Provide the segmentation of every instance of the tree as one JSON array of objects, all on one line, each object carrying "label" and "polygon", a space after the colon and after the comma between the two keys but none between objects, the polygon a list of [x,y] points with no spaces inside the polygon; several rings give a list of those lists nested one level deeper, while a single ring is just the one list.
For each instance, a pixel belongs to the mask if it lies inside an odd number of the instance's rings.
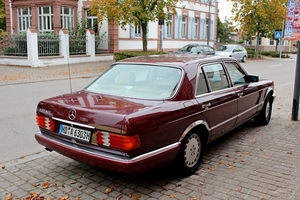
[{"label": "tree", "polygon": [[169,9],[172,9],[174,15],[176,12],[175,7],[178,1],[179,0],[93,0],[89,8],[92,14],[97,16],[100,22],[106,19],[110,23],[116,25],[120,25],[124,29],[126,24],[130,24],[130,26],[140,26],[142,31],[143,51],[147,51],[147,31],[149,21],[156,21],[159,19],[167,19]]},{"label": "tree", "polygon": [[6,20],[5,5],[5,0],[0,0],[0,29],[5,30],[6,30]]},{"label": "tree", "polygon": [[220,40],[220,42],[232,42],[231,37],[231,33],[234,32],[235,32],[234,27],[231,22],[229,22],[228,18],[227,20],[226,18],[224,22],[222,22],[220,20],[218,16],[218,23],[217,32],[217,36]]},{"label": "tree", "polygon": [[247,36],[247,37],[255,35],[256,36],[256,40],[255,57],[258,58],[258,50],[259,40],[260,36],[265,36],[271,33],[280,28],[281,30],[282,22],[285,18],[286,12],[286,4],[287,0],[231,0],[233,3],[232,14],[233,12],[233,20],[239,24],[240,28],[243,32],[243,35]]}]

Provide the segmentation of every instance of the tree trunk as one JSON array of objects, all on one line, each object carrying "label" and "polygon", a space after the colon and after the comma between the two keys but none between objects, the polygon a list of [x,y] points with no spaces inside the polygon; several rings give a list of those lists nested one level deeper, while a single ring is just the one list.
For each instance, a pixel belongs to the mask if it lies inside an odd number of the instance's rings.
[{"label": "tree trunk", "polygon": [[141,25],[142,31],[143,48],[143,51],[146,52],[147,52],[147,32],[148,22],[143,23],[142,21]]},{"label": "tree trunk", "polygon": [[255,54],[255,58],[258,58],[258,54],[259,42],[259,37],[260,33],[258,32],[256,36],[256,41]]}]

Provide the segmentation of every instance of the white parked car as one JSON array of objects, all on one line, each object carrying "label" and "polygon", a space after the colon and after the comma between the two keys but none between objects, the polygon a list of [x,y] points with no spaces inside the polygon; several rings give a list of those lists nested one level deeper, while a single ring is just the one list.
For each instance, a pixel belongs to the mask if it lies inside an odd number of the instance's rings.
[{"label": "white parked car", "polygon": [[248,57],[246,49],[242,46],[238,45],[224,45],[220,47],[215,51],[215,55],[221,56],[232,57],[239,61],[246,62],[247,57]]}]

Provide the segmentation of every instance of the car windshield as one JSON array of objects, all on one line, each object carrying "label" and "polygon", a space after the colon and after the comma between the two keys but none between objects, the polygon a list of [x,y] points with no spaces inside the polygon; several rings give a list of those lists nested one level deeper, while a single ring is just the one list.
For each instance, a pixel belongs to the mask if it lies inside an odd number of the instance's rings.
[{"label": "car windshield", "polygon": [[234,47],[235,46],[223,46],[219,47],[216,51],[222,51],[227,52],[231,52]]},{"label": "car windshield", "polygon": [[84,89],[87,91],[104,94],[114,95],[121,96],[137,98],[156,99],[166,99],[172,97],[174,93],[175,93],[181,78],[182,70],[178,68],[172,67],[160,66],[141,64],[115,64],[93,82],[88,86]]}]

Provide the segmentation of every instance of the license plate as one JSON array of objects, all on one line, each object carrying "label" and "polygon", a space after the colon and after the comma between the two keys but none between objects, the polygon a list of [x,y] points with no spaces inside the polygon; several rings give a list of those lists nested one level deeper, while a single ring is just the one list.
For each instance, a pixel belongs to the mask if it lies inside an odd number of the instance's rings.
[{"label": "license plate", "polygon": [[65,135],[73,138],[76,139],[83,141],[88,142],[90,141],[91,131],[86,130],[74,127],[69,126],[64,124],[60,124],[59,130],[59,134]]}]

